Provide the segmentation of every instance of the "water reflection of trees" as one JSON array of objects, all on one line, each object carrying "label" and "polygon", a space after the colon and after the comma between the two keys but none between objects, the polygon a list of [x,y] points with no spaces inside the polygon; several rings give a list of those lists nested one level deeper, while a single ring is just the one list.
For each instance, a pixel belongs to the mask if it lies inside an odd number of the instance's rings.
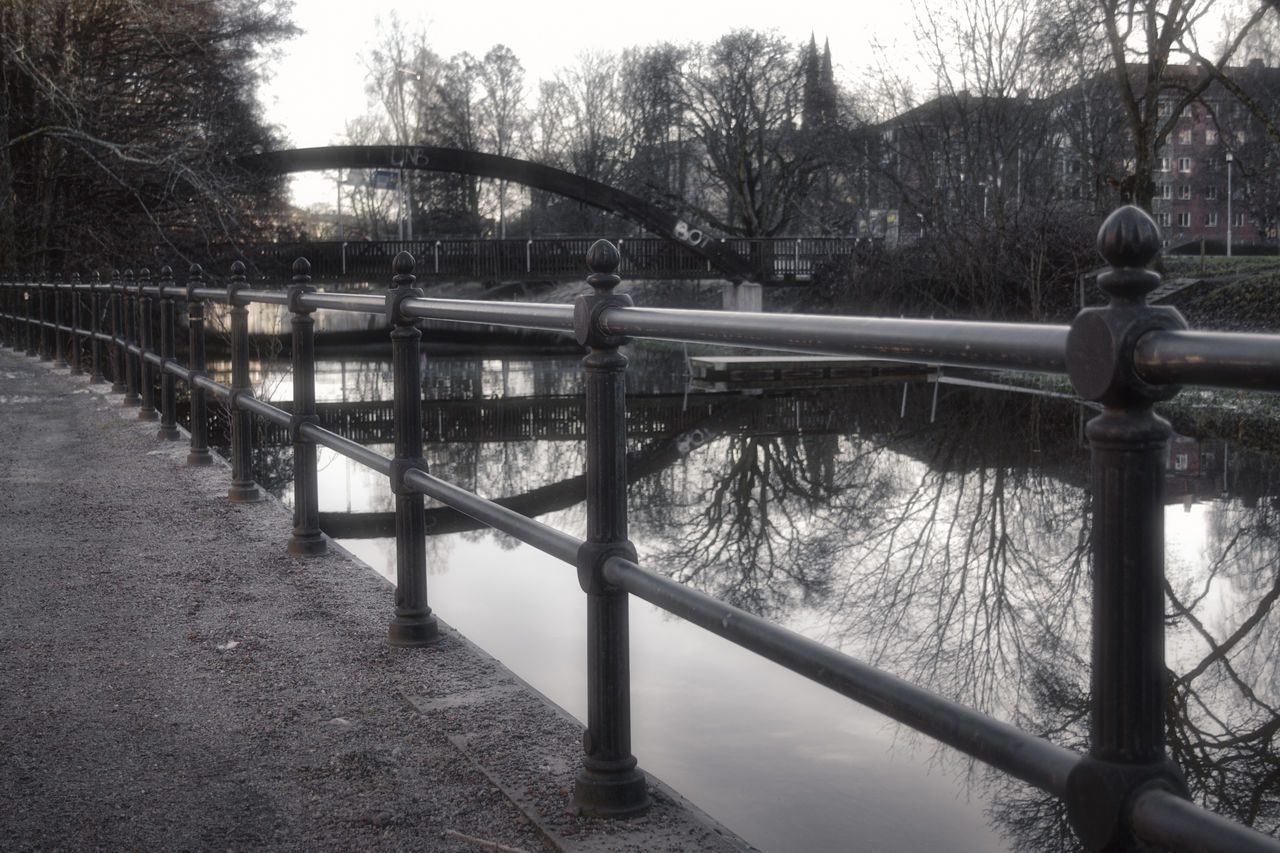
[{"label": "water reflection of trees", "polygon": [[[851,431],[837,436],[725,436],[651,483],[633,510],[655,551],[646,558],[655,567],[747,609],[797,624],[856,655],[961,701],[992,711],[1073,749],[1088,749],[1089,616],[1087,451],[1081,445],[1075,409],[1039,398],[954,393],[943,398],[938,425],[898,419],[896,394],[859,393]],[[1280,594],[1280,504],[1264,470],[1280,471],[1276,462],[1236,456],[1235,469],[1249,474],[1251,500],[1214,502],[1210,507],[1207,562],[1169,560],[1170,701],[1169,751],[1184,770],[1196,801],[1273,834],[1280,824],[1280,630],[1275,606]],[[1005,778],[977,771],[992,789],[991,816],[1020,849],[1078,849],[1060,803]]]},{"label": "water reflection of trees", "polygon": [[[1273,835],[1280,831],[1280,673],[1275,662],[1280,651],[1280,618],[1275,607],[1280,594],[1280,522],[1273,488],[1269,499],[1221,500],[1210,503],[1203,561],[1170,554],[1167,567],[1169,688],[1167,741],[1169,753],[1182,769],[1195,802]],[[1044,661],[1035,672],[1031,701],[1021,710],[1025,726],[1082,752],[1088,745],[1088,664],[1084,656]],[[1005,780],[993,779],[993,816],[1021,848],[1078,850],[1059,802]],[[1275,483],[1280,467],[1273,458],[1237,455],[1236,466],[1249,474],[1251,494],[1260,479]]]},{"label": "water reflection of trees", "polygon": [[696,475],[685,471],[668,477],[670,495],[650,497],[649,529],[665,531],[655,566],[741,607],[776,618],[795,616],[821,625],[827,639],[894,671],[985,707],[1021,680],[1021,666],[1037,652],[1029,641],[1044,634],[1064,635],[1080,616],[1072,604],[1080,580],[1087,535],[1081,524],[1080,458],[1073,410],[1032,397],[954,392],[943,395],[937,424],[900,416],[900,391],[896,389],[858,391],[841,434],[810,436],[737,436],[724,438],[698,456]]},{"label": "water reflection of trees", "polygon": [[1275,496],[1249,507],[1225,502],[1211,506],[1207,567],[1199,572],[1172,573],[1167,588],[1172,623],[1197,653],[1187,656],[1195,662],[1171,673],[1171,699],[1180,725],[1170,727],[1170,752],[1184,769],[1200,797],[1217,811],[1275,834],[1280,828],[1280,674],[1276,662],[1280,647],[1280,618],[1275,605],[1280,596],[1280,525]]},{"label": "water reflection of trees", "polygon": [[[903,419],[900,387],[827,393],[829,428],[808,433],[747,435],[736,428],[743,410],[767,401],[744,395],[716,421],[700,425],[707,443],[675,451],[676,439],[650,456],[657,472],[631,486],[632,533],[647,564],[751,611],[779,619],[934,690],[987,709],[1075,750],[1087,749],[1089,628],[1087,451],[1081,446],[1077,409],[1038,397],[943,389],[936,425],[916,393]],[[1209,508],[1206,562],[1169,560],[1170,753],[1185,770],[1195,798],[1215,810],[1274,833],[1280,823],[1280,627],[1274,607],[1280,595],[1280,464],[1237,454],[1233,459],[1233,489],[1246,499],[1215,501]],[[581,474],[585,464],[581,442],[471,442],[427,447],[432,472],[490,497],[526,494]],[[580,390],[580,372],[530,367],[494,372],[493,365],[471,358],[433,364],[427,397],[492,396],[507,391],[554,396]],[[1060,803],[995,774],[981,776],[991,790],[991,816],[1020,849],[1077,849]],[[266,467],[286,482],[289,453],[283,450]],[[579,514],[542,519],[573,533]]]}]

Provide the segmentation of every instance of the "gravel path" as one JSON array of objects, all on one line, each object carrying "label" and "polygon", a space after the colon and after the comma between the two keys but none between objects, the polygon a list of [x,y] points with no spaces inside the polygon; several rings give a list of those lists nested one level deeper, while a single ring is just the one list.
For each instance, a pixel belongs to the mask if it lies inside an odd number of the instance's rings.
[{"label": "gravel path", "polygon": [[572,779],[581,754],[581,726],[447,626],[443,641],[427,649],[394,649],[385,642],[393,591],[376,573],[340,550],[305,560],[284,555],[291,515],[275,500],[249,505],[228,502],[229,469],[185,467],[187,444],[157,440],[155,422],[142,422],[106,388],[5,349],[0,362],[0,850],[510,850],[655,851],[748,849],[654,779],[655,808],[645,817],[625,822],[592,821],[571,814]]}]

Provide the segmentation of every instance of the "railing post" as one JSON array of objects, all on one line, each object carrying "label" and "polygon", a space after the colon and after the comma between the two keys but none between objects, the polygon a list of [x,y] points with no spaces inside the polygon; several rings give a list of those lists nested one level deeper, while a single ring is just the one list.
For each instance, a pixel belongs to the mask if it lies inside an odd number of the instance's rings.
[{"label": "railing post", "polygon": [[413,257],[402,251],[393,262],[393,285],[386,295],[386,311],[391,330],[394,395],[394,456],[390,484],[395,497],[397,554],[395,602],[395,614],[389,628],[389,643],[395,646],[423,646],[435,642],[439,636],[438,623],[427,602],[424,496],[404,484],[404,476],[410,468],[427,469],[422,454],[422,426],[420,330],[416,319],[403,313],[402,304],[405,299],[423,296],[422,289],[414,286]]},{"label": "railing post", "polygon": [[198,380],[206,375],[206,358],[204,322],[204,300],[195,294],[195,290],[203,286],[203,270],[197,263],[190,266],[186,295],[188,312],[190,376],[189,388],[190,406],[190,449],[186,461],[188,466],[205,466],[213,464],[213,456],[208,447],[208,410],[206,389],[198,384]]},{"label": "railing post", "polygon": [[72,274],[69,292],[69,301],[70,357],[69,362],[71,375],[82,375],[83,371],[79,317],[82,308],[81,277],[78,272]]},{"label": "railing post", "polygon": [[586,374],[587,490],[587,537],[578,554],[577,567],[581,587],[587,595],[587,675],[588,715],[583,764],[575,780],[575,803],[584,814],[603,817],[626,817],[644,812],[650,806],[645,777],[631,751],[628,594],[609,586],[603,577],[604,562],[613,555],[637,559],[627,532],[625,356],[618,350],[624,339],[606,335],[600,327],[600,315],[608,308],[631,305],[630,297],[613,293],[621,278],[615,273],[622,257],[609,241],[599,240],[587,252],[588,280],[595,293],[578,297],[573,318],[577,341],[591,349],[583,361]]},{"label": "railing post", "polygon": [[1146,295],[1160,283],[1160,275],[1146,268],[1162,245],[1157,225],[1143,210],[1129,205],[1110,214],[1098,233],[1098,249],[1111,268],[1097,279],[1111,301],[1106,307],[1083,309],[1072,324],[1067,341],[1067,367],[1072,382],[1081,397],[1102,403],[1105,410],[1086,425],[1092,456],[1092,544],[1093,565],[1092,712],[1090,751],[1068,778],[1067,812],[1087,851],[1133,851],[1148,849],[1132,835],[1130,813],[1138,791],[1155,785],[1187,795],[1180,772],[1165,752],[1164,571],[1164,474],[1170,425],[1153,411],[1152,404],[1177,394],[1176,386],[1150,386],[1137,377],[1132,356],[1140,338],[1150,331],[1187,328],[1176,309],[1147,305]]},{"label": "railing post", "polygon": [[14,282],[4,281],[3,285],[3,299],[0,303],[0,307],[2,307],[5,321],[3,332],[0,336],[0,342],[9,349],[14,347],[14,302],[13,298]]},{"label": "railing post", "polygon": [[40,361],[53,361],[53,344],[50,332],[50,317],[53,299],[49,293],[51,281],[41,281],[37,283],[39,298],[38,308],[39,312],[39,351]]},{"label": "railing post", "polygon": [[38,330],[34,321],[38,315],[40,292],[37,288],[34,275],[29,278],[25,291],[26,341],[26,352],[29,357],[39,356],[38,341]]},{"label": "railing post", "polygon": [[55,273],[52,286],[52,338],[55,367],[63,368],[70,367],[66,357],[66,340],[62,321],[65,316],[65,306],[63,277],[61,273]]},{"label": "railing post", "polygon": [[156,438],[167,440],[175,440],[181,437],[176,422],[176,377],[167,368],[170,363],[176,363],[176,342],[175,338],[176,310],[174,293],[175,285],[171,267],[165,265],[160,272],[159,290],[160,298],[160,348],[162,359],[160,383],[161,389],[160,426]]},{"label": "railing post", "polygon": [[315,395],[315,357],[313,309],[302,303],[303,294],[315,292],[316,288],[310,284],[310,263],[304,258],[298,258],[293,265],[293,284],[288,292],[289,306],[292,316],[293,413],[291,423],[294,475],[294,526],[286,551],[292,555],[309,556],[327,553],[327,545],[319,526],[319,500],[316,443],[302,436],[300,430],[304,423],[318,423]]},{"label": "railing post", "polygon": [[123,394],[127,392],[126,377],[127,373],[125,348],[126,338],[126,328],[124,320],[124,284],[118,269],[113,269],[111,273],[110,292],[109,296],[111,317],[112,347],[110,355],[113,367],[111,392]]},{"label": "railing post", "polygon": [[253,396],[249,368],[248,316],[247,303],[238,296],[239,291],[246,288],[245,264],[238,260],[231,265],[232,276],[226,288],[232,341],[232,380],[229,404],[231,424],[232,483],[227,496],[232,502],[255,502],[263,499],[264,495],[254,481],[252,466],[252,413],[240,405],[240,398]]},{"label": "railing post", "polygon": [[134,350],[136,344],[137,306],[136,283],[132,269],[126,269],[123,274],[123,280],[121,286],[121,324],[123,335],[122,343],[124,354],[125,395],[122,401],[123,406],[136,406],[141,404],[139,393],[139,372],[138,357]]},{"label": "railing post", "polygon": [[18,322],[19,286],[17,280],[5,282],[5,306],[7,317],[4,340],[7,347],[14,350],[18,349],[17,336]]},{"label": "railing post", "polygon": [[149,269],[143,268],[139,273],[137,314],[139,385],[141,402],[138,419],[148,421],[156,420],[159,416],[155,406],[155,384],[153,367],[147,356],[154,351],[153,330],[153,301],[149,289],[151,285],[151,275]]},{"label": "railing post", "polygon": [[101,275],[99,271],[95,271],[90,286],[90,342],[91,384],[102,384],[106,382],[102,367],[102,359],[101,336],[103,334],[101,292],[102,286]]}]

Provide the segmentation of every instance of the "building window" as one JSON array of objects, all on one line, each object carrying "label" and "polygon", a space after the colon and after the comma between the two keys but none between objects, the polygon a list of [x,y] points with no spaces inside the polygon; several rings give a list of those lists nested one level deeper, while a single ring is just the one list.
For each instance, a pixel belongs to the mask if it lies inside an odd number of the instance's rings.
[{"label": "building window", "polygon": [[1163,183],[1159,185],[1160,197],[1164,199],[1172,199],[1172,185],[1167,183]]},{"label": "building window", "polygon": [[1192,196],[1190,185],[1182,184],[1179,189],[1179,198],[1183,200],[1190,200]]},{"label": "building window", "polygon": [[1191,157],[1182,157],[1178,159],[1178,171],[1188,173],[1191,171]]},{"label": "building window", "polygon": [[1158,171],[1163,172],[1170,172],[1170,158],[1166,157],[1160,157],[1158,165]]},{"label": "building window", "polygon": [[1183,129],[1178,132],[1178,144],[1183,145],[1190,145],[1192,142],[1192,129]]},{"label": "building window", "polygon": [[1216,200],[1218,197],[1218,186],[1207,186],[1205,192],[1205,197],[1209,200]]},{"label": "building window", "polygon": [[1166,212],[1159,212],[1154,214],[1157,224],[1162,227],[1169,227],[1171,224],[1171,214]]},{"label": "building window", "polygon": [[1166,100],[1159,100],[1157,110],[1159,116],[1168,116],[1172,105]]},{"label": "building window", "polygon": [[1191,214],[1188,212],[1180,212],[1178,215],[1178,226],[1184,228],[1190,227],[1191,223]]},{"label": "building window", "polygon": [[1218,133],[1216,129],[1206,129],[1205,134],[1205,141],[1206,145],[1216,145],[1218,141]]},{"label": "building window", "polygon": [[1205,221],[1204,223],[1206,227],[1218,227],[1218,214],[1215,212],[1205,213]]},{"label": "building window", "polygon": [[1233,221],[1233,227],[1243,227],[1246,223],[1246,215],[1243,213],[1234,213],[1232,217]]}]

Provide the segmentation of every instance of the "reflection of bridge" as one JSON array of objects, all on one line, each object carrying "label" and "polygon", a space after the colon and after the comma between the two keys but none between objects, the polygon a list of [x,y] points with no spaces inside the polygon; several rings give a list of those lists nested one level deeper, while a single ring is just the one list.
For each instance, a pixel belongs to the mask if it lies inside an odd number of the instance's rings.
[{"label": "reflection of bridge", "polygon": [[[787,435],[845,432],[855,427],[861,413],[852,396],[836,402],[829,395],[794,393],[784,396],[745,396],[721,394],[661,394],[628,396],[628,436],[646,440],[669,438],[700,428],[706,438],[713,434]],[[424,441],[463,443],[547,440],[558,441],[585,440],[586,432],[584,399],[580,396],[484,398],[468,400],[427,400],[423,402]],[[393,437],[393,403],[389,401],[349,403],[319,403],[316,410],[323,427],[364,444],[389,443]],[[268,444],[288,444],[286,429],[263,423]]]},{"label": "reflection of bridge", "polygon": [[[255,246],[248,251],[249,258],[264,276],[286,278],[291,264],[299,257],[307,257],[315,279],[386,280],[395,255],[406,250],[418,261],[414,271],[420,278],[496,282],[581,278],[587,273],[584,258],[594,237],[559,237],[553,238],[483,239],[277,243]],[[824,265],[865,250],[864,244],[850,237],[788,237],[784,238],[730,238],[719,241],[728,250],[750,261],[754,280],[767,284],[784,284],[807,281]],[[629,279],[723,279],[725,274],[704,256],[679,243],[659,237],[623,237],[616,241],[622,256],[620,274]]]}]

